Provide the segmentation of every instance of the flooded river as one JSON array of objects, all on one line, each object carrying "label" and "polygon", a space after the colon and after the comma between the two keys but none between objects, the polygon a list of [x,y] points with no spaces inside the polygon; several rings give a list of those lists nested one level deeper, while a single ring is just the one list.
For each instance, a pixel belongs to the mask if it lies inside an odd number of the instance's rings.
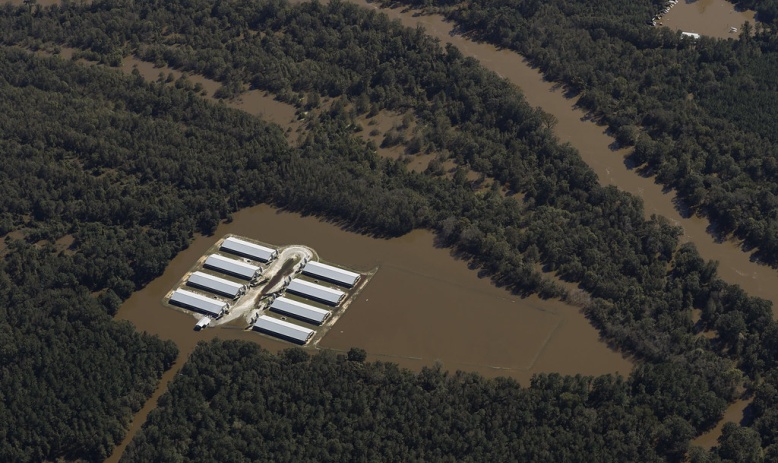
[{"label": "flooded river", "polygon": [[[749,260],[750,256],[741,250],[739,243],[729,241],[719,242],[707,231],[709,221],[696,217],[685,217],[676,209],[674,193],[663,192],[663,187],[650,178],[643,177],[625,165],[626,149],[612,149],[615,140],[605,133],[605,128],[589,120],[584,112],[575,106],[576,100],[564,97],[564,90],[554,83],[545,81],[540,72],[527,64],[523,57],[509,50],[500,50],[489,44],[474,42],[454,33],[452,25],[439,15],[417,16],[416,12],[397,9],[379,9],[390,17],[401,21],[403,25],[410,27],[423,26],[428,34],[439,39],[443,43],[451,43],[459,48],[465,55],[478,59],[482,65],[500,75],[521,89],[530,105],[539,107],[556,117],[558,122],[554,130],[562,142],[569,142],[579,151],[583,159],[597,174],[602,184],[612,185],[642,198],[644,202],[646,216],[653,214],[661,215],[684,228],[683,240],[693,242],[704,259],[719,261],[719,274],[725,281],[739,285],[750,294],[772,301],[774,306],[778,300],[778,271]],[[364,7],[378,9],[375,5],[364,0],[348,0]]]},{"label": "flooded river", "polygon": [[687,32],[691,32],[713,37],[738,39],[738,32],[730,32],[730,28],[734,27],[739,30],[747,20],[753,25],[755,21],[755,12],[750,10],[737,11],[733,4],[725,0],[680,0],[661,20],[663,26]]}]

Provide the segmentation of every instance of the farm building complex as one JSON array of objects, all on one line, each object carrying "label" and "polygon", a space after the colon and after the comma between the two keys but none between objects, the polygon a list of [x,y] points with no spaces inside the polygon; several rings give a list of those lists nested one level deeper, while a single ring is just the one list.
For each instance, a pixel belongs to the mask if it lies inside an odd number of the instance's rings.
[{"label": "farm building complex", "polygon": [[272,311],[293,317],[303,321],[315,324],[320,325],[329,318],[330,312],[326,310],[307,304],[284,297],[276,298],[270,307]]},{"label": "farm building complex", "polygon": [[303,268],[303,273],[310,276],[332,282],[349,288],[354,286],[360,279],[360,274],[329,265],[317,262],[308,262]]},{"label": "farm building complex", "polygon": [[293,279],[286,288],[286,290],[294,294],[334,306],[338,306],[345,296],[345,292],[307,281],[298,279]]},{"label": "farm building complex", "polygon": [[264,262],[268,262],[276,258],[278,254],[276,250],[240,239],[233,237],[228,237],[223,242],[220,249],[224,251]]},{"label": "farm building complex", "polygon": [[213,254],[208,257],[204,263],[204,267],[210,269],[224,273],[229,275],[247,280],[253,280],[262,274],[262,268],[258,266],[252,265],[242,261],[230,258],[217,254]]},{"label": "farm building complex", "polygon": [[314,330],[263,315],[257,319],[253,326],[257,330],[264,333],[300,344],[304,344],[314,335]]},{"label": "farm building complex", "polygon": [[227,303],[217,299],[207,297],[200,294],[185,290],[179,289],[174,292],[170,298],[170,303],[185,308],[197,311],[217,318],[223,315],[229,307]]},{"label": "farm building complex", "polygon": [[198,271],[191,274],[187,282],[188,285],[226,296],[233,298],[236,298],[244,294],[246,290],[246,286],[242,284],[214,276],[203,272]]},{"label": "farm building complex", "polygon": [[210,247],[181,278],[163,300],[164,305],[180,307],[196,318],[195,331],[226,326],[233,328],[245,321],[244,329],[303,345],[318,343],[348,308],[373,273],[362,274],[334,265],[320,262],[316,251],[304,245],[291,244],[278,247],[255,239],[229,234],[214,242]]}]

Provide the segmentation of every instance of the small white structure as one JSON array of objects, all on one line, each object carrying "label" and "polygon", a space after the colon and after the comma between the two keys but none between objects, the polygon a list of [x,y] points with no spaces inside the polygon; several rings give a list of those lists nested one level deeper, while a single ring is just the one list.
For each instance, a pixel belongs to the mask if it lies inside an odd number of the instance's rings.
[{"label": "small white structure", "polygon": [[683,32],[681,33],[682,37],[690,37],[694,39],[698,39],[701,37],[700,34],[689,32]]},{"label": "small white structure", "polygon": [[230,258],[217,254],[213,254],[208,257],[204,263],[204,267],[247,280],[252,280],[261,275],[262,271],[261,267],[249,264],[245,262]]},{"label": "small white structure", "polygon": [[332,288],[331,288],[307,281],[298,279],[293,279],[288,285],[286,290],[290,292],[310,299],[315,300],[334,306],[338,306],[345,296],[345,292]]},{"label": "small white structure", "polygon": [[236,298],[244,294],[246,290],[246,286],[242,284],[214,276],[203,272],[198,271],[191,274],[187,282],[188,285],[226,296],[233,298]]},{"label": "small white structure", "polygon": [[199,331],[209,326],[211,322],[211,318],[207,316],[204,316],[197,322],[195,326],[195,330]]},{"label": "small white structure", "polygon": [[303,321],[315,324],[320,325],[330,317],[330,312],[326,310],[307,304],[284,297],[279,297],[274,300],[270,307],[272,311],[293,317]]},{"label": "small white structure", "polygon": [[266,315],[261,315],[254,324],[254,329],[264,333],[300,344],[305,344],[314,335],[314,330],[310,329],[270,317]]},{"label": "small white structure", "polygon": [[303,271],[304,274],[317,278],[329,281],[347,287],[352,287],[360,280],[360,274],[353,272],[326,264],[318,262],[309,262],[304,264]]},{"label": "small white structure", "polygon": [[228,252],[264,262],[269,262],[277,257],[277,251],[270,248],[253,243],[233,237],[228,237],[222,242],[220,249]]},{"label": "small white structure", "polygon": [[179,289],[172,294],[169,300],[170,303],[185,308],[193,310],[210,315],[216,318],[220,317],[226,312],[229,307],[227,303],[218,299],[210,298],[200,294],[185,290]]}]

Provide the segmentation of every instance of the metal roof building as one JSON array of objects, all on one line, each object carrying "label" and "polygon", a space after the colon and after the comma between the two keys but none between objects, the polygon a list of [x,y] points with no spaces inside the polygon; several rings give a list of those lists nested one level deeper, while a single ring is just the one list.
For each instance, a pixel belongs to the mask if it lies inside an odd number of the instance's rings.
[{"label": "metal roof building", "polygon": [[337,306],[345,296],[344,292],[339,290],[327,287],[314,283],[298,279],[294,279],[289,284],[286,289],[290,292],[301,296],[322,302],[333,306]]},{"label": "metal roof building", "polygon": [[246,289],[245,285],[221,278],[202,272],[198,271],[191,274],[187,282],[188,285],[206,290],[233,298],[235,298],[245,293]]},{"label": "metal roof building", "polygon": [[352,287],[360,280],[360,274],[329,265],[318,262],[308,262],[303,268],[303,273],[307,275],[325,280],[348,287]]},{"label": "metal roof building", "polygon": [[222,242],[220,249],[235,254],[264,262],[271,261],[277,257],[277,251],[266,247],[233,237],[228,237]]},{"label": "metal roof building", "polygon": [[207,314],[218,318],[226,311],[229,306],[226,302],[189,291],[179,289],[174,292],[170,298],[169,302],[175,305]]},{"label": "metal roof building", "polygon": [[204,267],[230,275],[248,280],[251,280],[261,275],[262,271],[261,267],[253,265],[217,254],[213,254],[208,257],[204,263]]},{"label": "metal roof building", "polygon": [[330,312],[326,310],[284,297],[280,297],[275,299],[270,308],[275,312],[290,316],[314,324],[320,325],[330,317]]},{"label": "metal roof building", "polygon": [[261,332],[300,344],[304,344],[314,335],[314,330],[310,329],[280,320],[269,317],[266,315],[261,315],[254,324],[254,328]]}]

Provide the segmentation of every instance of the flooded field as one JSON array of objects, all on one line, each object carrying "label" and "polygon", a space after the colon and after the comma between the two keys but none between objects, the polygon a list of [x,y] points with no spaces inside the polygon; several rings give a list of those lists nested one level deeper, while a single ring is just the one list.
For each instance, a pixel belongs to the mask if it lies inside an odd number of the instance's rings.
[{"label": "flooded field", "polygon": [[[537,106],[556,117],[558,122],[554,130],[562,142],[569,142],[579,151],[583,159],[595,172],[603,185],[612,185],[642,198],[644,202],[646,216],[653,214],[661,215],[684,228],[683,241],[693,241],[703,258],[719,261],[719,274],[725,281],[739,285],[750,294],[772,301],[775,307],[778,300],[778,274],[776,270],[752,261],[749,255],[741,250],[740,243],[732,241],[719,242],[708,231],[709,221],[698,217],[688,217],[677,210],[675,195],[671,192],[667,192],[651,178],[643,177],[625,164],[625,157],[631,152],[626,149],[614,149],[615,140],[606,133],[606,128],[591,121],[583,111],[577,108],[575,99],[567,98],[561,86],[545,80],[540,72],[528,65],[522,56],[508,50],[500,50],[489,44],[474,42],[453,32],[453,25],[438,15],[420,16],[416,12],[399,9],[380,9],[391,18],[398,19],[407,27],[423,26],[428,34],[439,39],[443,43],[451,43],[459,48],[465,55],[478,59],[482,65],[502,76],[521,89],[530,105]],[[369,8],[379,9],[367,0],[349,0],[353,3]],[[682,7],[681,2],[673,8]]]},{"label": "flooded field", "polygon": [[360,272],[378,271],[345,314],[319,344],[319,348],[344,350],[357,346],[366,349],[371,360],[391,361],[416,370],[439,363],[446,369],[476,371],[488,376],[512,376],[526,386],[532,374],[542,372],[593,375],[612,373],[630,374],[632,363],[600,342],[598,334],[577,308],[555,301],[544,301],[535,297],[519,298],[481,278],[462,261],[455,260],[446,249],[435,248],[431,232],[418,230],[397,239],[381,240],[343,231],[336,226],[313,218],[280,211],[264,205],[237,212],[231,224],[222,224],[212,236],[196,238],[191,246],[173,259],[162,276],[131,296],[119,309],[115,318],[132,322],[138,329],[175,341],[180,350],[178,361],[163,377],[158,389],[137,414],[125,439],[107,461],[117,461],[177,372],[198,342],[215,338],[250,340],[273,352],[292,345],[231,326],[194,331],[192,315],[163,307],[161,298],[199,258],[225,234],[232,233],[282,245],[305,243],[322,255]]},{"label": "flooded field", "polygon": [[733,4],[725,0],[680,0],[662,19],[663,26],[678,30],[700,34],[724,39],[729,38],[738,39],[738,32],[730,32],[732,27],[739,29],[747,20],[753,25],[755,21],[755,12],[750,10],[738,11]]},{"label": "flooded field", "polygon": [[160,299],[210,246],[226,233],[233,233],[283,245],[305,243],[334,261],[361,272],[378,271],[338,323],[318,345],[322,348],[345,350],[353,346],[365,348],[372,358],[393,361],[415,368],[441,362],[445,368],[478,371],[490,376],[507,375],[526,382],[533,373],[540,371],[591,374],[614,372],[629,374],[631,363],[599,341],[598,335],[577,309],[557,301],[544,301],[533,297],[522,299],[492,285],[489,280],[480,278],[463,263],[451,257],[448,250],[435,248],[431,233],[419,230],[393,240],[380,240],[347,232],[316,219],[278,211],[267,206],[259,206],[236,213],[233,223],[222,225],[212,237],[200,237],[170,263],[164,275],[131,297],[120,309],[117,318],[131,321],[140,329],[174,340],[183,352],[189,352],[198,341],[215,337],[252,340],[274,351],[291,345],[230,327],[194,331],[192,316],[162,307]]}]

